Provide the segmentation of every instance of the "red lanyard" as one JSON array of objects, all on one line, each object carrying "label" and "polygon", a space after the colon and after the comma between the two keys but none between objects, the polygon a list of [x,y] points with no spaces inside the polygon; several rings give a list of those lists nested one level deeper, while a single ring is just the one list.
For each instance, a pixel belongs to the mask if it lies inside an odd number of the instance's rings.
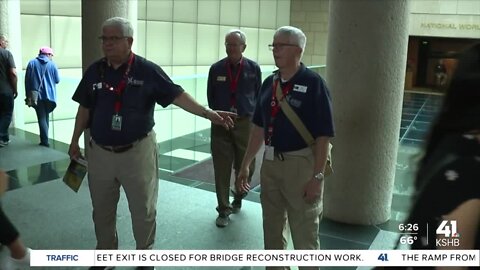
[{"label": "red lanyard", "polygon": [[236,108],[236,90],[238,86],[238,83],[243,66],[244,63],[243,58],[240,60],[240,64],[235,76],[235,78],[234,79],[232,75],[232,71],[229,60],[226,61],[227,69],[227,73],[230,84],[230,89],[231,93],[230,100],[230,104],[232,108]]},{"label": "red lanyard", "polygon": [[[280,80],[275,80],[273,84],[272,85],[272,96],[270,106],[271,104],[271,114],[270,121],[267,132],[267,136],[265,142],[268,145],[270,145],[272,136],[273,136],[274,122],[277,115],[280,110],[280,107],[279,102],[276,97],[276,91],[279,81]],[[293,87],[292,83],[288,83],[285,87],[281,87],[283,95],[282,96],[281,100],[282,100],[286,97]]]},{"label": "red lanyard", "polygon": [[128,64],[122,79],[118,84],[116,87],[113,87],[108,84],[104,82],[105,85],[107,89],[110,89],[115,92],[116,96],[115,104],[114,106],[115,112],[117,115],[120,111],[122,104],[122,100],[121,98],[124,90],[125,90],[127,83],[129,73],[131,69],[131,66],[133,62],[134,58],[134,53],[131,53],[129,57]]}]

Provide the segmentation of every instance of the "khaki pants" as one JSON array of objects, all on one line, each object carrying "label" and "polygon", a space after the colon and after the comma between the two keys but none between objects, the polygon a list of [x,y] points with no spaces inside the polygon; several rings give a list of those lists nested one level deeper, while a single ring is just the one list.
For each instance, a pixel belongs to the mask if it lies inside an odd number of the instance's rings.
[{"label": "khaki pants", "polygon": [[97,243],[97,249],[118,249],[118,238],[116,230],[116,220],[117,206],[120,194],[120,185],[124,190],[127,198],[132,220],[133,232],[137,249],[152,249],[154,242],[156,230],[156,206],[158,194],[158,175],[156,133],[152,131],[149,135],[139,142],[131,149],[122,153],[115,153],[102,149],[92,141],[88,161],[88,178],[93,208],[93,218]]},{"label": "khaki pants", "polygon": [[[215,125],[211,125],[211,150],[215,176],[215,183],[218,207],[217,210],[221,213],[225,213],[230,211],[231,207],[229,200],[229,193],[231,177],[232,163],[233,165],[236,177],[240,168],[248,143],[251,126],[250,121],[248,117],[244,117],[236,119],[234,128],[230,130],[226,130],[223,126]],[[250,184],[255,167],[255,160],[253,160],[250,166],[250,172],[248,181]]]},{"label": "khaki pants", "polygon": [[[283,161],[276,156],[273,161],[263,160],[261,171],[261,202],[263,214],[263,221],[264,241],[265,249],[286,249],[287,245],[286,238],[286,227],[287,219],[289,225],[294,248],[298,250],[315,250],[320,248],[319,237],[319,229],[320,215],[322,212],[322,196],[314,203],[306,203],[303,197],[303,189],[306,183],[312,178],[313,174],[314,159],[313,154],[309,149],[305,149],[296,153],[291,154],[283,153]],[[267,267],[267,269],[290,269],[287,267]],[[318,267],[300,267],[300,269],[318,269]]]}]

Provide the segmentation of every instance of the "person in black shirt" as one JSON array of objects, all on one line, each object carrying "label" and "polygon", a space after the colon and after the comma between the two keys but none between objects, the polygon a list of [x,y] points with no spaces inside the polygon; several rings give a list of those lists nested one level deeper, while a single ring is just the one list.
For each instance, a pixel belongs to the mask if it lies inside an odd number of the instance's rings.
[{"label": "person in black shirt", "polygon": [[[6,258],[5,262],[0,262],[0,268],[5,270],[24,269],[29,268],[30,264],[30,249],[26,247],[21,239],[18,231],[6,215],[0,204],[0,245],[6,245],[10,251],[10,256]],[[8,184],[8,176],[5,172],[0,170],[0,197],[6,191]]]},{"label": "person in black shirt", "polygon": [[[458,65],[447,91],[443,105],[437,118],[432,127],[426,146],[425,154],[421,160],[415,183],[416,187],[415,200],[408,222],[412,224],[418,224],[419,230],[418,240],[412,244],[412,249],[480,249],[480,42],[464,52],[459,59]],[[445,244],[447,240],[455,244]]]},{"label": "person in black shirt", "polygon": [[4,35],[0,35],[0,148],[8,145],[10,141],[8,129],[11,123],[14,106],[14,99],[18,96],[17,87],[17,77],[15,63],[12,55],[7,49],[8,42]]}]

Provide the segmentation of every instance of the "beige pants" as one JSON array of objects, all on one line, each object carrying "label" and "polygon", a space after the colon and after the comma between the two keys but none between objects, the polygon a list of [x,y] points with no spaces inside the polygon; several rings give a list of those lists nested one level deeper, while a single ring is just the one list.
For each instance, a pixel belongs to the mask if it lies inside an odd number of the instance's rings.
[{"label": "beige pants", "polygon": [[117,206],[120,194],[120,185],[124,190],[127,198],[132,220],[133,232],[137,249],[152,249],[154,242],[156,230],[156,206],[158,194],[158,175],[156,133],[152,131],[149,135],[139,142],[131,149],[122,153],[115,153],[104,150],[92,142],[88,160],[88,178],[93,208],[93,218],[97,243],[97,249],[118,249],[118,237],[116,229],[116,220]]},{"label": "beige pants", "polygon": [[[231,208],[229,200],[229,195],[231,176],[232,164],[234,168],[236,177],[241,165],[248,143],[251,126],[249,118],[238,118],[235,123],[235,127],[231,130],[227,130],[222,126],[216,125],[212,125],[211,130],[211,150],[213,162],[215,178],[215,185],[218,205],[217,210],[221,213],[228,213]],[[250,166],[250,172],[248,181],[250,184],[255,168],[255,160],[253,160]]]},{"label": "beige pants", "polygon": [[[287,245],[286,236],[286,227],[287,219],[289,225],[294,248],[298,250],[315,250],[320,248],[319,237],[319,217],[322,212],[322,196],[314,203],[306,203],[303,197],[303,189],[306,183],[312,179],[314,163],[313,152],[304,150],[301,154],[290,155],[288,154],[283,154],[284,160],[282,161],[277,157],[272,161],[264,159],[261,170],[261,202],[263,213],[263,221],[264,241],[265,249],[286,249]],[[267,269],[290,269],[287,267],[267,267]],[[318,269],[318,267],[300,267],[300,269]]]}]

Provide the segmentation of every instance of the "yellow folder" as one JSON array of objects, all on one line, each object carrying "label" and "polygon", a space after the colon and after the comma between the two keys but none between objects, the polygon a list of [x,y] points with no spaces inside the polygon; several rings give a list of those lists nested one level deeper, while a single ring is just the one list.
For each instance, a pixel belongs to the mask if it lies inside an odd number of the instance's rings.
[{"label": "yellow folder", "polygon": [[78,159],[76,160],[72,159],[65,174],[63,178],[63,182],[73,190],[73,191],[78,192],[79,189],[84,178],[87,173],[87,164],[86,160],[82,159]]}]

